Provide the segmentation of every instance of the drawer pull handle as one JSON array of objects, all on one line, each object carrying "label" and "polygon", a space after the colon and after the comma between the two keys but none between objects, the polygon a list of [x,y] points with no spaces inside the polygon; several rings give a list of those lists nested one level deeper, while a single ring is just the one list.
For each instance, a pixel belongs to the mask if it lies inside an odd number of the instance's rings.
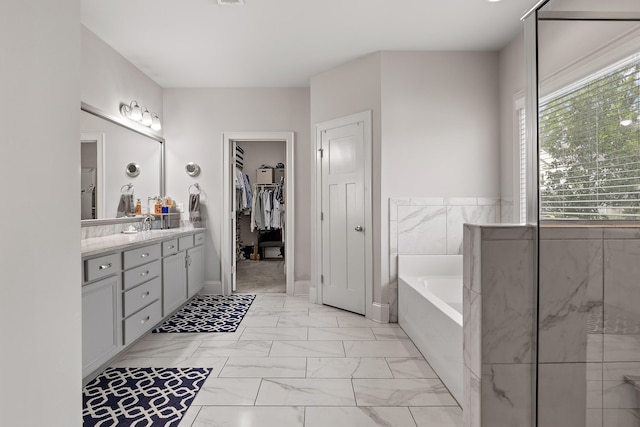
[{"label": "drawer pull handle", "polygon": [[148,270],[144,272],[142,272],[141,271],[140,276],[143,277],[149,274],[151,272]]},{"label": "drawer pull handle", "polygon": [[150,320],[150,316],[145,317],[147,318],[141,320],[141,324],[143,324]]},{"label": "drawer pull handle", "polygon": [[109,264],[104,264],[99,266],[99,270],[102,270],[110,268],[112,265],[112,263],[107,263]]},{"label": "drawer pull handle", "polygon": [[168,249],[172,249],[176,247],[174,245],[170,245],[169,247],[168,245]]},{"label": "drawer pull handle", "polygon": [[143,299],[150,295],[150,291],[145,292],[147,293],[141,294],[141,298]]},{"label": "drawer pull handle", "polygon": [[140,258],[145,258],[149,256],[149,253],[144,253],[140,255],[142,257]]}]

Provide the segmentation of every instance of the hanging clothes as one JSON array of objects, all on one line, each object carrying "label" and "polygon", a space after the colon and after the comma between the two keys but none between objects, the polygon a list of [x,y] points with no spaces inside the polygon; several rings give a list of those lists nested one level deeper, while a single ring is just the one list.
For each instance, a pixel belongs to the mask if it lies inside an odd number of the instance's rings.
[{"label": "hanging clothes", "polygon": [[258,230],[271,230],[283,228],[284,220],[283,221],[284,204],[280,199],[278,187],[268,187],[258,184],[254,184],[251,217],[251,231]]}]

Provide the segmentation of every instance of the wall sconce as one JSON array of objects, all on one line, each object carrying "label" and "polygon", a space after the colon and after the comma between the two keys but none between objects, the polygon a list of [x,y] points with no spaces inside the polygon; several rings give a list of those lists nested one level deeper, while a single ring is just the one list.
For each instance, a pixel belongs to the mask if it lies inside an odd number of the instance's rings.
[{"label": "wall sconce", "polygon": [[151,113],[146,107],[142,107],[134,100],[129,105],[125,104],[120,104],[120,111],[123,116],[131,120],[139,123],[145,126],[149,127],[153,130],[157,131],[162,128],[160,120],[156,113]]}]

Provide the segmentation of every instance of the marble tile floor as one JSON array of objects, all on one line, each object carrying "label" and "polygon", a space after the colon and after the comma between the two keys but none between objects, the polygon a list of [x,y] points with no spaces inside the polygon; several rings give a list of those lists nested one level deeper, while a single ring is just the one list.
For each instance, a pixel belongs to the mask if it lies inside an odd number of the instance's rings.
[{"label": "marble tile floor", "polygon": [[288,296],[284,294],[259,294],[236,332],[200,334],[148,334],[113,363],[113,367],[210,367],[212,372],[178,427],[273,427],[355,427],[382,426],[405,427],[462,427],[462,410],[411,341],[397,324],[380,324],[358,315],[330,307],[308,303],[308,296]]}]

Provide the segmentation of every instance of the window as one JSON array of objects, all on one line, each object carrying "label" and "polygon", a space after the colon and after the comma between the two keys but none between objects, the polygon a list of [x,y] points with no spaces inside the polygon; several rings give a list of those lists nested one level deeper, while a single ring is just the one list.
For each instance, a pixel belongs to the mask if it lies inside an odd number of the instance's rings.
[{"label": "window", "polygon": [[522,225],[527,222],[527,183],[526,179],[527,169],[526,167],[527,163],[527,156],[525,116],[525,109],[524,106],[517,108],[518,134],[519,158],[519,221]]},{"label": "window", "polygon": [[569,219],[592,220],[640,219],[640,54],[636,54],[581,81],[541,99],[539,112],[540,164],[540,219]]}]

